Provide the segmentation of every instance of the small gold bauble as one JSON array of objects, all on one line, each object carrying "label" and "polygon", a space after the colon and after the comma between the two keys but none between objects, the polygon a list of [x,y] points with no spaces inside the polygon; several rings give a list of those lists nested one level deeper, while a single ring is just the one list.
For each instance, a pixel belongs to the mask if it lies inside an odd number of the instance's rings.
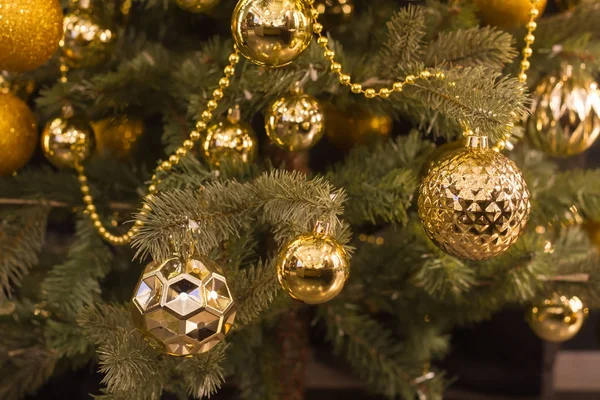
[{"label": "small gold bauble", "polygon": [[[529,21],[529,13],[532,8],[531,0],[475,0],[475,3],[478,8],[480,17],[485,24],[491,25],[503,29],[511,29],[523,26]],[[547,0],[539,0],[536,5],[540,16],[544,11],[546,6]]]},{"label": "small gold bauble", "polygon": [[213,9],[219,2],[219,0],[174,0],[177,5],[184,10],[194,13],[198,13],[207,12]]},{"label": "small gold bauble", "polygon": [[558,293],[554,293],[548,298],[535,300],[526,314],[526,318],[531,328],[537,336],[546,341],[555,342],[564,342],[574,337],[580,330],[589,312],[580,299],[576,296],[570,297]]},{"label": "small gold bauble", "polygon": [[224,340],[225,336],[231,331],[236,314],[236,307],[225,277],[218,273],[220,269],[208,260],[191,259],[184,262],[175,257],[162,263],[151,262],[145,269],[135,289],[130,308],[134,324],[152,346],[170,355],[177,356],[190,356],[206,352]]},{"label": "small gold bauble", "polygon": [[512,160],[488,148],[487,137],[469,136],[467,142],[467,146],[446,155],[435,164],[421,184],[418,202],[418,211],[426,233],[435,244],[450,255],[469,260],[482,260],[496,256],[507,250],[519,237],[526,225],[530,211],[530,195],[521,172]]},{"label": "small gold bauble", "polygon": [[280,252],[277,262],[277,273],[280,284],[290,296],[307,304],[317,304],[326,302],[337,296],[342,290],[349,275],[349,260],[344,247],[328,234],[327,227],[318,224],[314,232],[298,236],[287,244]]},{"label": "small gold bauble", "polygon": [[109,58],[113,49],[116,38],[116,35],[107,19],[109,18],[104,18],[101,13],[93,12],[92,9],[76,9],[64,16],[64,37],[61,43],[61,50],[67,64],[73,68],[88,68],[97,66]]},{"label": "small gold bauble", "polygon": [[305,0],[240,0],[234,10],[232,20],[232,32],[234,40],[241,53],[252,62],[260,65],[272,67],[279,67],[289,64],[303,52],[309,45],[312,39],[312,26],[313,22],[309,2]]},{"label": "small gold bauble", "polygon": [[317,100],[311,96],[297,91],[282,97],[271,104],[268,109],[265,118],[265,124],[266,132],[271,141],[280,147],[290,151],[299,151],[308,149],[316,144],[322,138],[324,131],[324,117],[320,106]]},{"label": "small gold bauble", "polygon": [[392,118],[386,114],[375,113],[359,106],[351,106],[345,110],[341,110],[331,105],[325,106],[325,119],[327,123],[325,128],[325,132],[328,139],[334,146],[341,150],[347,150],[355,146],[368,145],[386,139],[390,136],[392,130],[393,122]]},{"label": "small gold bauble", "polygon": [[138,118],[126,115],[114,116],[91,123],[95,136],[97,153],[104,155],[111,155],[123,160],[127,159],[138,140],[144,131],[144,125],[142,120]]},{"label": "small gold bauble", "polygon": [[207,163],[213,167],[218,167],[223,161],[227,161],[235,163],[252,163],[256,157],[257,145],[256,137],[252,128],[249,124],[241,122],[239,108],[229,110],[229,115],[209,127],[201,144],[201,149],[203,157]]},{"label": "small gold bauble", "polygon": [[35,149],[37,141],[37,128],[36,121],[29,107],[20,99],[10,94],[0,94],[0,152],[2,155],[0,158],[0,176],[5,176],[11,174],[25,165],[31,158]]},{"label": "small gold bauble", "polygon": [[15,72],[29,71],[39,67],[49,60],[58,48],[63,33],[62,29],[63,13],[59,0],[0,0],[0,70],[7,70]]},{"label": "small gold bauble", "polygon": [[59,168],[74,168],[76,159],[80,162],[87,160],[92,153],[94,145],[93,130],[85,120],[78,118],[73,118],[59,117],[47,123],[43,132],[41,141],[43,153],[50,162],[55,166]]},{"label": "small gold bauble", "polygon": [[532,111],[526,126],[526,134],[529,142],[539,149],[552,156],[559,157],[566,157],[579,154],[588,149],[597,139],[600,134],[600,93],[598,85],[588,73],[582,70],[574,71],[571,66],[566,66],[559,76],[551,76],[544,79],[537,88],[533,97]]}]

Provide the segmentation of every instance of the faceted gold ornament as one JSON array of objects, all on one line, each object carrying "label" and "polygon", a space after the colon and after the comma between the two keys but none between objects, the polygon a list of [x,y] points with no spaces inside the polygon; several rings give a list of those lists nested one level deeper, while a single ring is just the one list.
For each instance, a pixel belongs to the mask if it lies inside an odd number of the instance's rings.
[{"label": "faceted gold ornament", "polygon": [[[510,29],[524,26],[529,20],[529,12],[532,8],[532,4],[530,0],[474,0],[478,9],[478,13],[483,22],[489,25],[495,26],[502,29]],[[544,11],[546,6],[547,0],[539,0],[536,5],[540,16]]]},{"label": "faceted gold ornament", "polygon": [[577,296],[569,297],[559,293],[554,293],[548,298],[535,300],[531,307],[526,313],[526,318],[531,328],[537,336],[546,341],[555,342],[564,342],[574,337],[580,330],[589,312],[588,308],[584,306],[581,300]]},{"label": "faceted gold ornament", "polygon": [[67,65],[73,68],[88,68],[97,66],[107,60],[110,56],[116,40],[116,34],[112,29],[112,25],[106,17],[92,9],[76,9],[64,16],[64,37],[61,43],[61,50]]},{"label": "faceted gold ornament", "polygon": [[429,159],[424,163],[422,168],[419,175],[423,178],[429,173],[434,165],[441,159],[448,154],[454,151],[464,148],[465,144],[464,138],[456,140],[436,146],[436,147],[429,157]]},{"label": "faceted gold ornament", "polygon": [[240,112],[238,108],[234,108],[229,110],[227,118],[223,118],[208,128],[205,136],[201,144],[202,155],[206,162],[213,167],[218,167],[223,161],[227,160],[234,163],[252,163],[256,156],[256,137],[252,127],[248,124],[240,121]]},{"label": "faceted gold ornament", "polygon": [[312,37],[312,18],[308,0],[240,0],[234,10],[232,20],[232,32],[234,40],[241,53],[251,61],[259,65],[274,67],[279,67],[289,64],[303,52],[310,44]]},{"label": "faceted gold ornament", "polygon": [[0,176],[5,176],[11,174],[25,165],[30,159],[34,152],[38,138],[37,126],[35,118],[27,104],[12,94],[0,94],[0,155]]},{"label": "faceted gold ornament", "polygon": [[59,168],[74,168],[76,159],[83,162],[91,156],[94,146],[94,140],[92,128],[84,119],[78,118],[69,118],[62,116],[48,122],[44,129],[41,140],[42,149],[45,156],[53,165]]},{"label": "faceted gold ornament", "polygon": [[319,223],[312,233],[300,235],[288,243],[280,252],[277,262],[277,273],[280,284],[290,296],[307,304],[317,304],[326,302],[337,296],[342,290],[349,275],[349,258],[343,246],[328,234],[328,228]]},{"label": "faceted gold ornament", "polygon": [[236,314],[236,307],[225,278],[218,273],[219,268],[207,260],[191,259],[184,262],[177,258],[173,258],[161,263],[152,262],[145,269],[135,289],[130,307],[134,323],[151,345],[161,351],[174,356],[190,356],[208,351],[221,342],[231,330]]},{"label": "faceted gold ornament", "polygon": [[91,123],[95,135],[96,143],[96,149],[99,154],[110,155],[122,160],[127,159],[138,140],[144,131],[144,122],[139,118],[124,114],[119,116],[110,117]]},{"label": "faceted gold ornament", "polygon": [[265,124],[266,132],[271,141],[280,147],[290,151],[299,151],[308,149],[316,144],[322,138],[324,131],[324,117],[320,106],[317,100],[311,96],[301,93],[300,88],[289,94],[284,96],[273,102],[267,110],[265,117]]},{"label": "faceted gold ornament", "polygon": [[537,88],[533,97],[532,111],[527,123],[526,132],[529,142],[539,149],[552,156],[559,157],[566,157],[579,154],[588,149],[597,139],[600,134],[600,93],[598,89],[598,85],[586,71],[582,70],[574,71],[571,66],[565,66],[562,71],[560,76],[550,76],[544,79]]},{"label": "faceted gold ornament", "polygon": [[530,194],[521,172],[512,160],[488,148],[487,137],[471,136],[467,140],[467,146],[449,153],[440,159],[431,169],[421,184],[418,202],[418,210],[425,232],[436,245],[449,254],[460,258],[472,260],[482,260],[496,256],[507,250],[519,237],[526,225],[530,212]]},{"label": "faceted gold ornament", "polygon": [[174,0],[177,5],[184,10],[194,13],[198,13],[207,12],[213,9],[219,2],[219,0]]}]

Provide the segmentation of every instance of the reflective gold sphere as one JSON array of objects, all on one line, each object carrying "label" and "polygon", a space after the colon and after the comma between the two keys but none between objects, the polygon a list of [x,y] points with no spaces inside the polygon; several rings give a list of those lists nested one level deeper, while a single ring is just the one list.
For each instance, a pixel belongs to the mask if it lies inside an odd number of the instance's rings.
[{"label": "reflective gold sphere", "polygon": [[331,105],[324,106],[326,123],[325,132],[328,140],[336,147],[341,150],[348,150],[354,146],[367,145],[387,139],[392,132],[393,122],[392,118],[386,114],[376,113],[362,107],[354,105],[349,107],[345,110],[339,109]]},{"label": "reflective gold sphere", "polygon": [[88,68],[97,66],[109,58],[113,49],[116,40],[116,36],[108,19],[103,17],[102,14],[95,12],[90,9],[76,9],[65,16],[63,25],[64,27],[64,37],[61,43],[61,47],[62,53],[68,65],[73,68]]},{"label": "reflective gold sphere", "polygon": [[557,293],[553,293],[549,298],[535,300],[531,307],[526,313],[526,318],[531,328],[537,336],[546,341],[555,342],[564,342],[574,337],[580,330],[589,312],[580,299],[576,296],[570,297]]},{"label": "reflective gold sphere", "polygon": [[196,13],[206,12],[212,10],[219,2],[219,0],[174,0],[177,5],[181,8],[189,12]]},{"label": "reflective gold sphere", "polygon": [[525,228],[530,212],[530,194],[521,172],[512,160],[490,149],[487,145],[487,138],[478,136],[470,136],[467,142],[467,146],[449,153],[440,159],[431,169],[421,184],[418,202],[418,212],[427,235],[438,247],[449,254],[460,258],[478,261],[496,256],[507,250],[518,238]]},{"label": "reflective gold sphere", "polygon": [[25,165],[31,158],[35,149],[37,141],[37,127],[35,118],[27,105],[22,100],[11,94],[0,94],[0,155],[0,176],[5,176],[11,174]]},{"label": "reflective gold sphere", "polygon": [[586,71],[582,70],[575,71],[571,66],[566,66],[559,76],[550,76],[544,79],[536,89],[533,98],[532,111],[526,125],[526,133],[528,141],[539,149],[552,156],[559,157],[566,157],[579,154],[588,149],[598,138],[600,134],[600,93],[598,85]]},{"label": "reflective gold sphere", "polygon": [[277,273],[280,284],[290,296],[307,304],[317,304],[326,302],[337,296],[342,290],[349,275],[349,259],[344,247],[324,231],[315,230],[315,232],[298,236],[287,244],[280,252],[277,262]]},{"label": "reflective gold sphere", "polygon": [[314,98],[306,94],[296,93],[292,93],[282,97],[271,104],[266,113],[265,120],[266,133],[273,143],[289,151],[296,151],[305,150],[315,145],[322,138],[324,131],[324,116],[318,101]]},{"label": "reflective gold sphere", "polygon": [[55,166],[59,168],[74,168],[76,158],[82,163],[91,156],[94,145],[94,139],[92,129],[86,121],[82,119],[74,118],[58,117],[48,123],[45,127],[42,136],[41,141],[43,152],[47,159]]},{"label": "reflective gold sphere", "polygon": [[309,3],[305,0],[240,0],[234,10],[232,20],[232,32],[234,40],[241,53],[251,61],[257,64],[272,67],[279,67],[289,64],[303,52],[309,45],[312,39],[312,20]]},{"label": "reflective gold sphere", "polygon": [[[478,8],[480,17],[486,24],[495,26],[502,29],[514,29],[525,25],[529,20],[529,12],[532,7],[530,0],[475,0],[475,3]],[[540,0],[536,6],[541,17],[545,9],[547,0]]]},{"label": "reflective gold sphere", "polygon": [[144,124],[141,119],[123,114],[123,115],[107,118],[91,123],[95,136],[97,153],[105,155],[110,155],[122,160],[126,160],[130,155],[138,140],[144,132]]},{"label": "reflective gold sphere", "polygon": [[213,167],[218,167],[223,161],[227,160],[234,163],[252,163],[256,157],[257,147],[257,142],[255,134],[252,128],[249,124],[240,121],[239,110],[230,110],[228,117],[220,120],[208,128],[201,144],[201,149],[204,160]]},{"label": "reflective gold sphere", "polygon": [[22,72],[36,69],[48,61],[57,50],[63,33],[62,29],[63,13],[59,0],[0,0],[0,70],[8,70],[14,72]]}]

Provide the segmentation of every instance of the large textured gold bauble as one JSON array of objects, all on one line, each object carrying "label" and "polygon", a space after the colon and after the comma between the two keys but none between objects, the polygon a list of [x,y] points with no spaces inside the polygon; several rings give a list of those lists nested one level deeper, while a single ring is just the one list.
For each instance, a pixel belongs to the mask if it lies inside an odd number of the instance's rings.
[{"label": "large textured gold bauble", "polygon": [[418,211],[426,233],[435,244],[450,255],[469,260],[482,260],[496,256],[508,249],[519,237],[526,225],[530,212],[530,194],[520,171],[513,161],[487,147],[487,137],[469,137],[466,147],[452,152],[440,159],[432,168],[421,184],[418,202]]},{"label": "large textured gold bauble", "polygon": [[20,99],[10,94],[0,94],[0,155],[0,176],[5,176],[11,174],[25,165],[30,159],[35,149],[37,141],[37,128],[36,121],[29,107]]},{"label": "large textured gold bauble", "polygon": [[181,8],[189,12],[198,13],[207,12],[213,9],[219,2],[219,0],[175,0],[175,3]]},{"label": "large textured gold bauble", "polygon": [[326,302],[337,296],[342,290],[349,275],[349,260],[345,249],[332,237],[323,232],[315,231],[315,232],[298,236],[287,244],[280,252],[277,262],[277,273],[280,284],[290,296],[307,304],[317,304]]},{"label": "large textured gold bauble", "polygon": [[580,299],[576,296],[570,297],[557,293],[553,293],[549,298],[535,300],[531,307],[526,313],[526,318],[531,328],[537,336],[546,341],[555,342],[564,342],[574,337],[580,330],[589,312]]},{"label": "large textured gold bauble", "polygon": [[393,119],[387,114],[376,113],[359,106],[351,106],[344,110],[329,105],[325,107],[325,118],[326,122],[325,133],[329,141],[336,147],[341,150],[347,150],[355,146],[368,145],[386,139],[390,136],[393,125]]},{"label": "large textured gold bauble", "polygon": [[312,19],[308,0],[240,0],[234,10],[232,20],[232,32],[234,40],[241,53],[252,62],[260,65],[272,67],[279,67],[289,64],[303,52],[309,45],[312,39]]},{"label": "large textured gold bauble", "polygon": [[292,93],[282,97],[271,104],[267,110],[265,118],[265,124],[266,132],[271,141],[280,147],[290,151],[298,151],[305,150],[315,145],[322,138],[324,131],[324,116],[321,107],[316,99],[306,94],[296,93]]},{"label": "large textured gold bauble", "polygon": [[91,125],[95,134],[96,146],[98,154],[114,156],[119,159],[123,160],[127,159],[144,131],[144,124],[142,120],[138,118],[126,115],[106,118],[96,122],[92,122]]},{"label": "large textured gold bauble", "polygon": [[428,160],[424,163],[422,168],[419,175],[423,178],[428,175],[434,165],[441,159],[448,154],[454,151],[464,148],[465,144],[464,138],[459,139],[439,145],[435,147]]},{"label": "large textured gold bauble", "polygon": [[64,16],[64,36],[61,46],[62,52],[67,64],[71,67],[76,68],[88,68],[97,66],[107,60],[111,55],[116,39],[116,35],[109,22],[108,18],[103,17],[101,13],[94,12],[90,9],[76,9]]},{"label": "large textured gold bauble", "polygon": [[39,67],[49,60],[58,48],[63,33],[62,29],[63,13],[59,0],[0,0],[0,70],[7,70],[15,72],[29,71]]},{"label": "large textured gold bauble", "polygon": [[174,356],[190,356],[208,351],[221,342],[231,330],[236,314],[236,307],[225,277],[218,273],[219,269],[207,260],[192,259],[184,262],[174,257],[162,263],[151,262],[145,269],[135,289],[130,308],[134,323],[150,344],[159,350]]},{"label": "large textured gold bauble", "polygon": [[201,149],[204,160],[213,167],[219,167],[223,161],[234,163],[252,163],[256,157],[257,147],[257,142],[255,134],[251,126],[239,120],[239,115],[230,111],[230,115],[226,118],[221,119],[207,129],[206,134],[201,143]]},{"label": "large textured gold bauble", "polygon": [[[532,8],[531,0],[475,0],[475,3],[478,8],[480,17],[484,23],[504,29],[511,29],[523,26],[529,21],[529,12]],[[547,0],[540,0],[536,5],[540,15],[544,12]]]},{"label": "large textured gold bauble", "polygon": [[76,158],[80,162],[87,160],[92,153],[94,146],[93,130],[84,119],[76,118],[57,117],[46,125],[41,138],[42,150],[47,159],[55,166],[59,168],[75,168]]},{"label": "large textured gold bauble", "polygon": [[582,153],[590,147],[597,139],[600,134],[600,93],[598,89],[598,85],[588,73],[582,70],[574,71],[570,66],[563,69],[560,76],[551,76],[544,79],[537,88],[533,97],[532,111],[526,126],[527,139],[537,148],[552,156],[559,157],[566,157]]}]

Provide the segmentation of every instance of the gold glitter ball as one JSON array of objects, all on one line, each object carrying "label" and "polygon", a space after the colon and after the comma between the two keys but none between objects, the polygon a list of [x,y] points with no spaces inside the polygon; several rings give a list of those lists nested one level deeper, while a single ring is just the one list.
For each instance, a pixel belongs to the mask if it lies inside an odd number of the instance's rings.
[{"label": "gold glitter ball", "polygon": [[418,212],[425,231],[431,240],[441,249],[449,254],[460,258],[472,260],[484,260],[498,255],[507,250],[518,238],[526,226],[530,212],[530,194],[521,172],[513,161],[488,148],[487,137],[469,136],[466,147],[452,152],[441,158],[431,169],[421,184],[418,202]]},{"label": "gold glitter ball", "polygon": [[89,123],[93,129],[96,142],[96,149],[99,154],[113,156],[121,160],[126,160],[130,155],[132,150],[136,147],[138,140],[144,133],[144,124],[142,119],[124,114],[119,116],[110,117],[94,122]]},{"label": "gold glitter ball", "polygon": [[0,153],[3,155],[0,158],[0,176],[4,176],[9,175],[22,167],[29,161],[33,154],[37,143],[37,128],[36,121],[30,109],[22,100],[10,94],[0,94]]},{"label": "gold glitter ball", "polygon": [[175,0],[175,3],[181,8],[189,12],[196,13],[207,12],[213,9],[219,2],[219,0]]},{"label": "gold glitter ball", "polygon": [[61,6],[58,0],[0,0],[0,70],[7,70],[15,72],[21,72],[36,69],[48,61],[57,50],[63,34],[62,26],[63,14]]},{"label": "gold glitter ball", "polygon": [[93,130],[85,120],[78,118],[73,118],[59,117],[47,123],[43,132],[41,140],[42,148],[44,154],[48,160],[55,166],[59,168],[74,168],[76,159],[80,162],[84,162],[91,156],[94,145]]},{"label": "gold glitter ball", "polygon": [[559,293],[553,293],[550,297],[541,299],[534,301],[531,307],[526,313],[526,319],[534,333],[543,340],[551,342],[564,342],[574,337],[580,330],[584,322],[588,315],[589,311],[577,296],[569,297]]},{"label": "gold glitter ball", "polygon": [[[491,25],[503,29],[511,29],[523,26],[529,21],[529,12],[532,8],[531,0],[474,0],[479,11],[479,15],[485,24]],[[541,16],[545,9],[547,0],[539,0],[536,6]]]},{"label": "gold glitter ball", "polygon": [[61,44],[62,53],[68,66],[75,68],[88,68],[97,66],[107,60],[111,55],[116,39],[116,35],[108,18],[104,17],[102,13],[92,11],[92,9],[76,9],[64,16],[64,38]]},{"label": "gold glitter ball", "polygon": [[220,274],[217,266],[207,260],[191,259],[184,262],[177,258],[173,258],[161,263],[152,262],[145,269],[135,289],[130,308],[134,324],[152,346],[172,356],[190,356],[206,352],[224,340],[225,336],[231,331],[236,314],[236,307],[225,277]]},{"label": "gold glitter ball", "polygon": [[570,66],[565,66],[562,70],[560,76],[548,76],[538,86],[533,97],[532,111],[526,125],[526,136],[529,142],[539,149],[552,156],[559,157],[566,157],[579,154],[591,147],[600,135],[600,93],[598,85],[586,71],[580,69],[575,70]]},{"label": "gold glitter ball", "polygon": [[234,10],[232,20],[232,32],[234,40],[241,53],[252,62],[260,65],[272,67],[279,67],[289,64],[301,54],[309,45],[312,39],[312,20],[309,2],[305,0],[240,0]]},{"label": "gold glitter ball", "polygon": [[349,258],[343,246],[329,235],[325,226],[318,224],[314,232],[298,236],[287,244],[281,251],[277,260],[277,273],[279,282],[290,296],[307,304],[317,304],[326,302],[337,296],[342,290],[349,275]]}]

